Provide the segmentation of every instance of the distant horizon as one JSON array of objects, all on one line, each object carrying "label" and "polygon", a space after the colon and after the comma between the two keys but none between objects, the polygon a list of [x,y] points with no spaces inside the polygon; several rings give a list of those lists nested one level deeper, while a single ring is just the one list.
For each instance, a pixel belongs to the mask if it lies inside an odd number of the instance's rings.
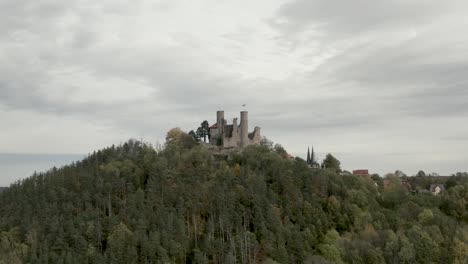
[{"label": "distant horizon", "polygon": [[58,154],[36,153],[33,154],[29,153],[0,153],[0,186],[7,187],[15,182],[32,176],[34,172],[44,172],[55,167],[60,167],[71,164],[73,162],[79,161],[86,157],[86,155],[76,154]]},{"label": "distant horizon", "polygon": [[[32,176],[34,172],[45,172],[55,167],[59,168],[84,159],[95,151],[101,150],[99,149],[94,149],[85,154],[73,153],[0,153],[0,187],[6,187],[15,182]],[[397,170],[400,170],[408,176],[415,176],[419,170],[424,171],[427,175],[431,173],[437,173],[441,176],[450,176],[459,172],[467,172],[462,170],[451,172],[428,171],[423,168],[413,171],[405,170],[400,168],[396,168],[388,171],[372,169],[372,166],[350,167],[346,166],[347,162],[345,157],[351,158],[355,156],[351,153],[344,153],[336,152],[331,154],[337,158],[341,163],[342,170],[346,170],[351,172],[358,169],[368,169],[370,174],[378,174],[382,177],[389,173],[393,173]],[[315,151],[316,159],[320,163],[329,152],[319,152]],[[305,161],[307,149],[304,153],[298,152],[287,152],[294,156],[303,158]],[[123,144],[125,141],[113,144],[116,145]],[[112,144],[104,147],[103,148],[112,146]],[[150,142],[144,141],[146,143]]]}]

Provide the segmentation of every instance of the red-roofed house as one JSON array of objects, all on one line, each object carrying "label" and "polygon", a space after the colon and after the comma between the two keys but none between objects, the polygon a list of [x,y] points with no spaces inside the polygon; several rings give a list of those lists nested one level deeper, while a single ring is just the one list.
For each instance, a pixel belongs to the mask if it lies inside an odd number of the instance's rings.
[{"label": "red-roofed house", "polygon": [[353,175],[362,176],[369,176],[369,173],[367,169],[359,169],[357,170],[353,170]]}]

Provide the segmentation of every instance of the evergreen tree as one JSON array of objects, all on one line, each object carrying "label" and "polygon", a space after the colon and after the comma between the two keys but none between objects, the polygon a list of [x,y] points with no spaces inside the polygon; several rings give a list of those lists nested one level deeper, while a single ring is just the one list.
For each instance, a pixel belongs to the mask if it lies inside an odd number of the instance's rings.
[{"label": "evergreen tree", "polygon": [[206,120],[201,123],[199,128],[198,128],[196,133],[199,138],[203,138],[203,140],[206,144],[206,140],[207,138],[210,139],[211,137],[209,129],[209,124],[207,120]]},{"label": "evergreen tree", "polygon": [[192,130],[190,130],[188,134],[189,135],[193,137],[196,141],[199,141],[200,139],[196,132],[195,132]]}]

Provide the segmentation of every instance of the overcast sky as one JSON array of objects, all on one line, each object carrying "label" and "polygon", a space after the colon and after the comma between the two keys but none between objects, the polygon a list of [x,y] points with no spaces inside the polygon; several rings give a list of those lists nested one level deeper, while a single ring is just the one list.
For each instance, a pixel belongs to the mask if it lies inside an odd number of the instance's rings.
[{"label": "overcast sky", "polygon": [[304,157],[309,145],[314,147],[321,160],[329,151],[340,160],[345,169],[367,168],[381,174],[399,169],[410,175],[420,170],[445,174],[468,170],[468,2],[455,0],[365,0],[343,1],[321,0],[229,0],[186,1],[178,0],[0,0],[0,185],[7,185],[16,179],[30,176],[37,162],[39,171],[53,165],[62,165],[98,149],[134,138],[163,143],[165,134],[170,128],[195,129],[204,119],[214,124],[216,110],[226,110],[225,116],[230,122],[244,109],[249,111],[250,126],[262,126],[262,134],[285,147],[290,153]]}]

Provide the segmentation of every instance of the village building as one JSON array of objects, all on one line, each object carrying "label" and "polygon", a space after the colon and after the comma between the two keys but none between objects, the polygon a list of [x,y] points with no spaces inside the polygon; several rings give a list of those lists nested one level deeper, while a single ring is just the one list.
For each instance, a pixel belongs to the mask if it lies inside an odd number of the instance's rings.
[{"label": "village building", "polygon": [[356,170],[353,170],[353,173],[352,174],[356,176],[369,176],[369,171],[366,169],[360,169]]},{"label": "village building", "polygon": [[445,186],[442,184],[431,184],[429,190],[432,194],[437,195],[445,191]]}]

